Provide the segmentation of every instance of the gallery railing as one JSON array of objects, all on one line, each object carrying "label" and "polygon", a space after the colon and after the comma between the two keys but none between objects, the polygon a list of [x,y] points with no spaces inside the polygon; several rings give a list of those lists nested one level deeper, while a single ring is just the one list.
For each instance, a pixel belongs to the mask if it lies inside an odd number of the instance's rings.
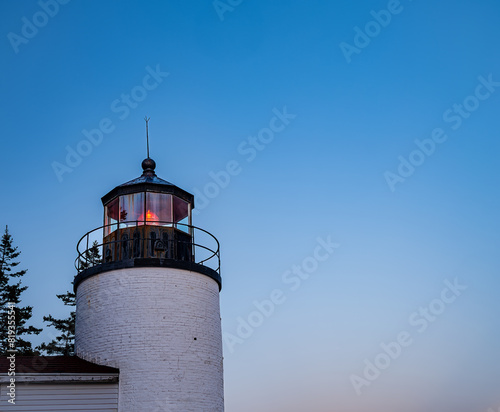
[{"label": "gallery railing", "polygon": [[190,262],[208,267],[220,274],[220,246],[218,240],[209,232],[195,226],[180,223],[157,221],[152,222],[136,221],[127,221],[99,227],[88,232],[81,238],[77,244],[78,255],[75,261],[75,266],[78,273],[95,266],[132,259],[158,259]]}]

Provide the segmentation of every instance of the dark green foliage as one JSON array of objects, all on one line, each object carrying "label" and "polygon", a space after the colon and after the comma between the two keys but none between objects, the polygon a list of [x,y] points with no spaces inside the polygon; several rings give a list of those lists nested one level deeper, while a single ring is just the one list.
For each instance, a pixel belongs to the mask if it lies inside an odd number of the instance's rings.
[{"label": "dark green foliage", "polygon": [[81,270],[89,268],[102,263],[102,260],[99,248],[99,245],[97,241],[94,241],[91,247],[83,253],[83,258],[80,258],[79,263],[79,267]]},{"label": "dark green foliage", "polygon": [[[36,348],[50,355],[54,354],[67,355],[75,355],[74,345],[76,312],[73,309],[70,313],[69,317],[64,319],[55,319],[52,315],[44,316],[43,320],[60,332],[59,336],[55,337],[50,343],[43,343]],[[94,241],[91,248],[84,253],[83,258],[79,258],[79,269],[85,269],[100,264],[102,261],[98,242]],[[65,294],[57,295],[57,297],[63,301],[64,305],[72,307],[76,307],[76,297],[75,293],[69,291]]]},{"label": "dark green foliage", "polygon": [[0,243],[0,355],[4,355],[8,354],[7,350],[13,348],[9,346],[8,340],[9,336],[8,331],[9,320],[12,320],[9,314],[9,309],[12,305],[15,306],[15,316],[16,336],[15,349],[18,355],[32,355],[37,353],[32,347],[31,342],[25,340],[26,335],[37,335],[43,330],[30,326],[26,324],[32,316],[32,306],[19,306],[21,299],[21,295],[28,287],[22,285],[21,279],[27,271],[25,270],[15,270],[19,263],[16,259],[21,255],[17,247],[13,247],[13,239],[6,226],[5,232]]},{"label": "dark green foliage", "polygon": [[[67,355],[74,355],[75,322],[76,314],[74,310],[73,310],[68,318],[64,319],[55,319],[52,315],[44,316],[43,320],[48,323],[49,326],[53,326],[56,330],[60,331],[60,335],[47,344],[43,343],[36,348],[50,355],[54,354]],[[69,291],[65,294],[57,295],[57,297],[63,301],[64,305],[74,307],[76,304],[76,297],[75,293]]]}]

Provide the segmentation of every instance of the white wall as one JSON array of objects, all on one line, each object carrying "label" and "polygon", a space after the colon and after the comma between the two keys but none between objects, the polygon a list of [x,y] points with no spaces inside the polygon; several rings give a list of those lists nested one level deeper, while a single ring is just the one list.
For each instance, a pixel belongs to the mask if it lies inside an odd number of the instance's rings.
[{"label": "white wall", "polygon": [[119,412],[147,411],[152,412],[220,412],[224,410],[223,399],[222,344],[218,284],[212,279],[199,273],[167,268],[134,268],[105,272],[84,280],[77,288],[76,347],[78,356],[90,361],[120,369],[119,381]]},{"label": "white wall", "polygon": [[[49,412],[59,411],[63,412],[67,411],[116,412],[118,404],[118,383],[70,383],[59,381],[51,383],[40,384],[36,383],[16,383],[16,393],[15,404],[9,403],[7,383],[2,383],[0,391],[0,411],[5,412],[11,411],[36,412],[46,411]],[[38,375],[38,379],[45,379],[46,376]],[[64,376],[69,381],[70,377]]]}]

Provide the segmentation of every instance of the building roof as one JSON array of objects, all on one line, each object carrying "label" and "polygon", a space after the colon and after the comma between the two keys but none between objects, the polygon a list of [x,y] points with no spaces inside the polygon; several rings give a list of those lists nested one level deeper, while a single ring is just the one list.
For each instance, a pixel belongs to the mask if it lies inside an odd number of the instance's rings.
[{"label": "building roof", "polygon": [[[76,356],[15,356],[16,374],[50,374],[59,373],[82,374],[115,374],[120,373],[118,369],[106,366],[98,365],[84,360]],[[10,361],[6,356],[0,356],[0,374],[6,373],[9,369]]]},{"label": "building roof", "polygon": [[149,183],[156,184],[165,185],[176,186],[171,183],[163,179],[162,179],[155,175],[154,176],[150,175],[141,175],[141,176],[118,186],[119,187],[129,186],[134,185],[145,183]]},{"label": "building roof", "polygon": [[143,174],[140,176],[116,187],[102,197],[102,203],[105,205],[118,196],[135,193],[148,191],[172,194],[190,203],[192,208],[194,208],[194,196],[190,193],[167,181],[158,177],[155,172],[156,164],[153,159],[147,158],[142,162]]}]

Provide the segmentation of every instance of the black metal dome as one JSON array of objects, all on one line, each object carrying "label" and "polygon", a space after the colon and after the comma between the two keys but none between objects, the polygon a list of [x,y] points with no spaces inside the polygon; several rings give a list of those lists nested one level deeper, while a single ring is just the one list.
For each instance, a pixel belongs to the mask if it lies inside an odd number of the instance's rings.
[{"label": "black metal dome", "polygon": [[180,188],[172,183],[158,177],[155,172],[156,162],[150,158],[146,158],[142,163],[143,172],[141,176],[120,185],[116,187],[101,198],[103,205],[107,204],[117,196],[140,192],[152,192],[172,194],[186,201],[191,204],[191,208],[194,209],[194,195]]}]

